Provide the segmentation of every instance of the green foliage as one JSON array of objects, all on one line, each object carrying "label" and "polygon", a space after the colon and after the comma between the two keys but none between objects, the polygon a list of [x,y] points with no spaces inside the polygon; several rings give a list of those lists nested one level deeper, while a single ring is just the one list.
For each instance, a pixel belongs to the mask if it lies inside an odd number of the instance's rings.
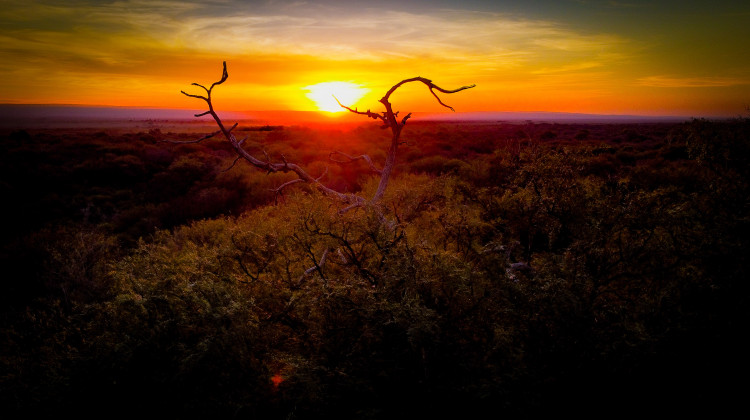
[{"label": "green foliage", "polygon": [[[288,178],[218,170],[232,163],[228,154],[202,146],[164,154],[150,145],[100,144],[108,135],[100,134],[91,149],[111,149],[107,165],[88,160],[67,176],[96,173],[116,186],[73,192],[91,203],[89,219],[54,227],[24,226],[3,242],[3,261],[14,262],[6,289],[2,328],[1,401],[14,414],[76,413],[87,416],[115,410],[123,416],[148,414],[200,418],[457,418],[489,412],[518,419],[553,414],[601,415],[616,407],[625,413],[711,410],[737,396],[724,377],[742,366],[737,332],[746,330],[748,227],[747,121],[718,123],[696,121],[671,127],[502,126],[490,134],[472,126],[462,135],[450,125],[417,126],[414,135],[429,155],[409,154],[379,205],[341,212],[342,204],[303,187],[278,197],[269,190]],[[259,146],[271,132],[279,154],[286,142],[300,146],[304,135],[326,143],[355,137],[363,148],[377,140],[377,131],[361,129],[326,136],[303,128],[252,132]],[[362,170],[332,167],[332,180],[371,193],[378,181]],[[15,133],[12,146],[17,154],[41,138]],[[123,193],[123,178],[150,186]],[[300,150],[316,169],[324,169],[311,150]],[[707,403],[679,410],[685,398]],[[140,135],[149,142],[164,135],[155,131]]]}]

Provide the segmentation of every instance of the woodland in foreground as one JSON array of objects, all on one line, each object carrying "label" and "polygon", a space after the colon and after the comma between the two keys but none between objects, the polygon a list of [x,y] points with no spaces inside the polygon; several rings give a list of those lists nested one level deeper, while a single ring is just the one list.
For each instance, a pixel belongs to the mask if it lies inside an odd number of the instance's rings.
[{"label": "woodland in foreground", "polygon": [[[80,417],[166,416],[170,418],[354,419],[449,418],[527,418],[566,414],[604,418],[632,415],[727,414],[744,402],[747,373],[746,345],[748,300],[750,119],[631,125],[408,123],[392,181],[378,211],[364,207],[339,214],[341,204],[304,185],[294,185],[277,194],[271,190],[292,178],[282,174],[267,175],[234,160],[233,151],[219,140],[176,146],[161,140],[197,138],[198,133],[161,131],[17,130],[0,133],[0,193],[2,204],[0,362],[0,418],[69,414]],[[366,123],[353,129],[240,126],[250,138],[244,147],[302,164],[314,175],[329,169],[324,182],[340,191],[367,192],[376,187],[364,164],[340,165],[327,161],[330,150],[383,158],[387,135]]]}]

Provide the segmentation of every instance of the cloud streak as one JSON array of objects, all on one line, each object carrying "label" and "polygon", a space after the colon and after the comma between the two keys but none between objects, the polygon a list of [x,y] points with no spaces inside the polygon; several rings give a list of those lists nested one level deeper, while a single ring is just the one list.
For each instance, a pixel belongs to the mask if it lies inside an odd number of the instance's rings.
[{"label": "cloud streak", "polygon": [[[312,55],[330,60],[389,60],[395,57],[407,59],[448,57],[452,60],[467,61],[492,61],[495,66],[512,66],[539,59],[547,52],[582,54],[596,54],[611,48],[620,48],[628,42],[613,35],[590,35],[580,34],[552,22],[524,20],[496,13],[480,13],[455,10],[444,10],[430,15],[392,11],[353,14],[326,7],[305,6],[282,13],[262,14],[248,10],[225,8],[222,15],[203,4],[170,1],[152,2],[130,0],[104,4],[83,4],[66,8],[33,5],[38,15],[28,20],[28,26],[10,33],[17,37],[23,35],[37,40],[34,46],[17,40],[8,43],[40,55],[50,50],[113,64],[138,62],[136,50],[143,51],[180,48],[198,53],[251,55],[264,54]],[[64,22],[56,27],[47,24],[51,21]],[[14,10],[5,10],[4,15],[13,14]]]},{"label": "cloud streak", "polygon": [[[520,95],[534,95],[537,110],[563,102],[565,97],[599,99],[630,95],[633,88],[651,93],[660,88],[691,89],[698,87],[748,87],[748,59],[730,69],[718,68],[711,77],[694,77],[667,59],[678,56],[660,46],[664,39],[625,32],[579,25],[584,20],[565,19],[565,15],[523,13],[515,6],[512,13],[493,3],[478,2],[458,3],[488,6],[485,10],[435,9],[420,1],[400,6],[387,0],[374,9],[370,2],[358,2],[357,9],[342,1],[309,2],[217,0],[177,1],[118,0],[110,2],[73,0],[64,4],[49,0],[7,0],[0,12],[0,102],[24,102],[42,100],[46,94],[49,100],[105,103],[121,101],[126,95],[123,83],[147,91],[149,96],[131,97],[131,102],[152,101],[160,96],[171,97],[176,85],[213,76],[212,68],[223,60],[231,61],[233,86],[243,86],[242,94],[272,96],[275,91],[286,97],[252,98],[259,106],[296,106],[289,97],[306,85],[335,80],[365,81],[376,91],[408,76],[425,75],[445,83],[479,83],[473,97],[482,99],[471,105],[505,110],[521,102]],[[702,67],[692,72],[711,75],[711,59],[695,59]],[[627,9],[595,1],[597,11]],[[657,10],[646,6],[628,11]],[[690,50],[680,56],[690,58]],[[723,50],[733,51],[730,43]],[[142,105],[166,105],[149,102]]]}]

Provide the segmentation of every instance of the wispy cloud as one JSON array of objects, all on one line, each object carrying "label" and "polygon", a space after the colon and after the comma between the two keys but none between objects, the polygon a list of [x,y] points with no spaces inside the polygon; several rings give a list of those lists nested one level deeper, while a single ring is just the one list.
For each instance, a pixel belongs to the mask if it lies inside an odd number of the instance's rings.
[{"label": "wispy cloud", "polygon": [[[365,81],[376,92],[405,76],[422,75],[447,83],[477,83],[481,88],[472,93],[471,106],[547,108],[551,101],[589,103],[598,106],[612,97],[613,108],[632,92],[634,106],[639,106],[633,84],[644,87],[683,88],[742,86],[737,92],[748,91],[748,59],[741,58],[742,42],[722,44],[717,56],[730,57],[725,61],[695,59],[696,52],[670,42],[670,36],[654,36],[650,25],[624,25],[613,17],[646,15],[657,20],[665,8],[644,0],[586,1],[595,15],[613,20],[582,26],[583,17],[548,3],[550,13],[523,13],[524,7],[507,8],[515,13],[504,13],[500,1],[481,12],[462,9],[458,2],[455,9],[430,9],[427,2],[411,2],[357,3],[358,9],[344,1],[224,0],[73,0],[64,3],[53,0],[4,0],[0,13],[0,101],[28,101],[51,96],[61,101],[118,101],[131,91],[146,92],[152,98],[173,98],[181,83],[214,78],[216,65],[225,59],[230,61],[233,89],[221,98],[249,96],[267,106],[292,106],[294,92],[309,84],[337,80]],[[660,90],[665,100],[682,101],[679,90]],[[684,67],[683,63],[697,63],[695,68]],[[146,100],[133,96],[131,104]]]},{"label": "wispy cloud", "polygon": [[[96,38],[108,44],[106,55],[111,62],[129,62],[141,51],[175,48],[218,54],[270,54],[311,55],[332,60],[388,60],[395,57],[410,58],[437,57],[450,60],[493,62],[493,66],[512,66],[542,58],[547,51],[576,54],[596,54],[609,49],[620,48],[628,42],[613,35],[583,35],[553,22],[517,19],[501,14],[446,10],[430,14],[366,10],[356,14],[329,7],[309,4],[289,6],[267,13],[258,12],[238,3],[199,3],[168,1],[123,0],[112,3],[75,3],[65,8],[48,6],[40,2],[34,18],[29,18],[25,27],[10,32],[43,39],[37,47],[49,46],[56,51],[89,56],[93,53],[85,45],[97,46]],[[1,18],[19,12],[11,7],[0,13]]]}]

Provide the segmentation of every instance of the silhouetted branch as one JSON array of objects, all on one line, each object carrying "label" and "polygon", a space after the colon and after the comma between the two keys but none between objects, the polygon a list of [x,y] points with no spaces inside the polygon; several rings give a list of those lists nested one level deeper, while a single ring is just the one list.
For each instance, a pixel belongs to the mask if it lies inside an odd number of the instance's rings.
[{"label": "silhouetted branch", "polygon": [[[220,80],[214,83],[208,88],[200,84],[194,83],[192,85],[199,87],[206,91],[206,96],[190,94],[183,91],[180,92],[186,96],[203,100],[207,103],[209,109],[203,113],[197,115],[212,115],[220,130],[214,134],[222,133],[229,142],[238,155],[257,168],[266,171],[267,173],[282,172],[294,172],[300,180],[299,182],[307,182],[313,184],[324,193],[333,196],[342,201],[351,204],[361,205],[365,203],[365,199],[356,195],[341,193],[330,188],[320,183],[319,179],[314,178],[298,165],[286,161],[285,157],[282,156],[283,163],[273,163],[266,153],[266,161],[260,160],[245,150],[242,146],[243,140],[238,142],[232,131],[237,125],[236,123],[228,129],[224,126],[223,122],[214,109],[211,97],[213,88],[225,82],[228,78],[228,73],[225,61],[223,67],[222,76]],[[282,188],[291,184],[287,183],[279,188]]]},{"label": "silhouetted branch", "polygon": [[364,115],[370,118],[381,120],[384,124],[384,128],[390,128],[392,133],[392,139],[383,169],[379,172],[381,176],[380,182],[376,191],[369,203],[377,203],[383,196],[395,164],[395,160],[401,131],[410,117],[412,113],[407,114],[400,122],[397,120],[398,112],[393,111],[389,98],[398,88],[407,83],[414,82],[420,82],[426,85],[439,104],[454,111],[454,109],[442,102],[435,92],[435,90],[443,93],[450,94],[475,87],[474,84],[451,90],[442,88],[434,84],[431,80],[421,77],[413,77],[415,78],[405,79],[390,88],[380,101],[385,106],[385,111],[381,114],[374,113],[369,110],[366,112],[362,112],[343,105],[336,99],[340,106],[355,114]]},{"label": "silhouetted branch", "polygon": [[199,143],[203,141],[211,138],[221,133],[221,129],[216,131],[208,134],[196,140],[192,140],[184,141],[164,139],[157,142],[161,143],[164,142],[172,144],[192,144]]},{"label": "silhouetted branch", "polygon": [[[282,192],[282,190],[288,186],[301,182],[305,182],[306,181],[300,178],[296,178],[296,179],[291,180],[284,183],[278,187],[270,190],[271,191],[278,195]],[[326,167],[325,171],[317,178],[313,181],[317,182],[321,182],[320,181],[328,172],[328,168]]]},{"label": "silhouetted branch", "polygon": [[[210,100],[206,97],[199,95],[195,95],[189,94],[183,91],[181,91],[181,93],[189,97],[191,97],[201,99],[207,102]],[[206,115],[204,114],[206,113],[202,114],[200,115]],[[196,85],[195,82],[194,85]],[[200,86],[199,84],[198,86]]]},{"label": "silhouetted branch", "polygon": [[304,279],[316,271],[318,272],[323,280],[326,281],[325,277],[323,275],[322,269],[326,263],[327,257],[331,249],[327,247],[324,251],[319,262],[312,261],[315,265],[305,270],[303,274],[300,277],[297,282],[298,285],[301,285]]},{"label": "silhouetted branch", "polygon": [[454,111],[454,108],[442,102],[442,101],[433,90],[437,90],[440,92],[448,94],[456,93],[476,86],[475,84],[464,86],[451,90],[444,89],[434,84],[431,80],[421,77],[413,77],[415,78],[406,79],[393,86],[380,101],[383,103],[388,102],[390,95],[394,93],[401,85],[412,82],[420,82],[426,85],[429,89],[431,94],[435,97],[439,104]]},{"label": "silhouetted branch", "polygon": [[301,182],[304,182],[304,180],[299,178],[297,178],[286,182],[282,184],[279,187],[269,190],[277,194],[280,194],[285,187]]},{"label": "silhouetted branch", "polygon": [[223,173],[227,172],[232,169],[241,158],[241,156],[237,156],[229,167],[221,171],[221,173]]},{"label": "silhouetted branch", "polygon": [[222,78],[218,81],[212,84],[210,89],[208,89],[209,94],[212,89],[217,85],[221,84],[227,80],[228,78],[228,73],[226,63],[224,60],[223,65],[223,69]]},{"label": "silhouetted branch", "polygon": [[360,115],[364,115],[370,118],[375,119],[379,119],[385,123],[387,123],[384,115],[372,112],[369,109],[365,112],[359,111],[355,108],[353,109],[349,107],[344,105],[334,96],[333,97],[341,107],[353,113]]},{"label": "silhouetted branch", "polygon": [[[221,79],[207,88],[203,85],[196,83],[191,84],[204,90],[207,95],[196,95],[181,91],[185,96],[203,100],[208,106],[208,110],[194,115],[198,116],[211,115],[220,129],[195,141],[165,141],[174,144],[197,143],[221,133],[229,142],[239,157],[231,164],[230,170],[240,158],[245,160],[253,166],[268,173],[281,172],[294,172],[298,178],[284,183],[274,190],[278,194],[287,186],[302,182],[310,183],[326,194],[332,196],[349,205],[339,212],[345,212],[351,209],[365,205],[369,201],[357,195],[338,192],[324,185],[320,181],[323,177],[314,178],[298,165],[287,161],[284,155],[281,155],[282,163],[274,163],[264,150],[265,161],[259,159],[248,152],[242,146],[246,138],[238,141],[232,132],[237,127],[237,123],[227,129],[214,109],[211,96],[214,87],[223,83],[228,79],[227,65],[224,60]],[[378,169],[367,154],[354,157],[341,152],[332,152],[329,156],[330,160],[334,154],[342,155],[351,161],[362,159],[367,162],[371,170],[381,175],[378,188],[369,203],[373,204],[378,202],[382,197],[388,184],[393,169],[401,131],[412,114],[408,114],[399,122],[397,118],[399,113],[393,111],[389,98],[400,86],[412,82],[419,82],[426,85],[439,104],[452,110],[453,108],[443,103],[435,91],[450,94],[475,87],[475,85],[464,86],[451,90],[446,89],[434,84],[431,80],[421,77],[417,77],[403,80],[390,88],[380,101],[385,107],[385,111],[381,113],[376,113],[369,110],[362,112],[344,105],[334,96],[341,107],[353,113],[383,122],[383,127],[391,129],[392,133],[391,145],[386,156],[386,161],[382,169]],[[346,161],[336,161],[342,164]]]},{"label": "silhouetted branch", "polygon": [[[329,153],[329,160],[338,163],[343,164],[352,162],[356,160],[365,160],[368,164],[371,171],[380,174],[382,173],[382,170],[378,169],[374,164],[371,159],[368,155],[351,156],[347,154],[340,151],[333,151]],[[348,160],[337,160],[332,157],[334,155],[340,155],[346,158]]]}]

